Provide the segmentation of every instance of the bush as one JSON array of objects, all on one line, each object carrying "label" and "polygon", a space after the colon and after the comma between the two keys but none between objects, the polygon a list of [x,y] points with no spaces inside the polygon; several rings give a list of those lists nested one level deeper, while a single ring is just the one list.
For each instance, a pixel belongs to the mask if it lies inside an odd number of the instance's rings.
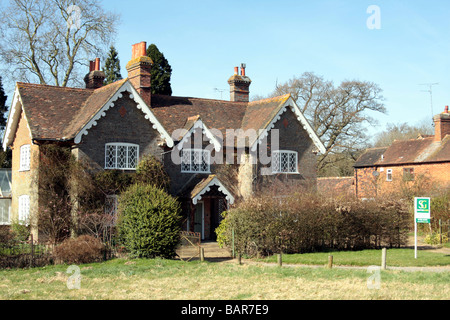
[{"label": "bush", "polygon": [[140,160],[138,165],[136,169],[136,174],[134,178],[135,183],[138,183],[152,185],[163,190],[168,191],[170,186],[170,179],[167,173],[164,168],[163,164],[159,161],[152,155],[146,155]]},{"label": "bush", "polygon": [[402,202],[385,199],[373,201],[323,199],[315,195],[303,195],[280,199],[276,199],[268,197],[256,197],[227,212],[226,217],[217,231],[222,243],[230,245],[232,229],[235,234],[235,247],[238,252],[249,255],[262,254],[272,254],[277,252],[292,253],[299,253],[321,251],[330,249],[345,250],[355,250],[377,248],[382,246],[397,247],[406,244],[407,236],[410,225],[410,216],[406,206]]},{"label": "bush", "polygon": [[[424,243],[432,245],[439,245],[441,240],[441,235],[438,233],[433,233],[431,234],[427,234],[424,239]],[[448,238],[447,235],[443,234],[442,235],[442,243],[444,243],[448,242]]]},{"label": "bush", "polygon": [[65,263],[70,264],[82,264],[96,262],[103,260],[104,246],[99,239],[87,235],[83,235],[76,238],[71,238],[67,239],[55,248],[55,255],[56,261]]},{"label": "bush", "polygon": [[169,195],[163,190],[152,185],[138,184],[134,184],[127,189],[121,196],[119,202],[119,215],[118,228],[120,236],[124,246],[132,256],[142,258],[152,258],[156,257],[169,258],[174,257],[176,247],[179,242],[179,235],[181,228],[180,206],[177,200]]}]

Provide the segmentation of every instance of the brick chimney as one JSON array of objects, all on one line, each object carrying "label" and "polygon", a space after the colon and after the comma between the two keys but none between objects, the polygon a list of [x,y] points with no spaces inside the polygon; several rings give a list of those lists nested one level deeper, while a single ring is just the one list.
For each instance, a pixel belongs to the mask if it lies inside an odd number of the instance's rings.
[{"label": "brick chimney", "polygon": [[146,48],[146,42],[141,42],[132,46],[132,56],[131,60],[127,64],[126,68],[128,72],[128,78],[141,97],[146,103],[149,107],[151,104],[151,76],[150,71],[154,61],[146,55],[147,46]]},{"label": "brick chimney", "polygon": [[246,65],[241,63],[241,71],[239,76],[238,71],[239,73],[239,67],[235,67],[234,75],[229,78],[228,82],[230,86],[230,100],[237,102],[249,102],[249,89],[251,82],[250,78],[245,75],[245,71]]},{"label": "brick chimney", "polygon": [[449,108],[450,107],[446,106],[444,112],[435,116],[434,115],[435,133],[435,138],[434,140],[439,142],[443,140],[444,139],[446,135],[450,135],[450,117]]},{"label": "brick chimney", "polygon": [[96,89],[102,87],[104,83],[105,77],[106,77],[103,71],[100,70],[100,58],[96,58],[96,60],[94,61],[90,61],[90,68],[89,73],[85,76],[84,80],[86,84],[86,88],[89,89]]}]

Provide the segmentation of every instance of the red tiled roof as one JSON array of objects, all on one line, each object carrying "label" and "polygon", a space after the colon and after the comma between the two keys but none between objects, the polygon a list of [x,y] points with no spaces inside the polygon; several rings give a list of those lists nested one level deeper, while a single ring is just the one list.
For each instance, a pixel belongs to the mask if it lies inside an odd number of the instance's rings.
[{"label": "red tiled roof", "polygon": [[[17,84],[32,134],[33,139],[42,140],[72,140],[80,131],[128,79],[124,79],[95,90],[91,89],[82,89],[23,83]],[[227,129],[253,129],[257,131],[266,127],[289,97],[288,95],[248,103],[219,100],[157,95],[152,95],[151,104],[151,110],[167,132],[171,135],[174,130],[185,127],[194,117],[198,117],[209,129],[216,129],[221,131],[225,140]]]},{"label": "red tiled roof", "polygon": [[86,101],[92,94],[94,90],[86,89],[82,89],[66,88],[51,86],[22,83],[18,83],[17,85],[31,132],[33,139],[60,139],[64,137],[64,132],[67,127],[70,120],[77,116],[79,111]]},{"label": "red tiled roof", "polygon": [[394,141],[388,148],[381,148],[369,149],[355,162],[355,167],[360,167],[381,166],[403,164],[425,163],[434,162],[450,162],[450,135],[448,135],[440,142],[434,141],[434,136],[428,136],[425,138],[422,136],[417,139]]}]

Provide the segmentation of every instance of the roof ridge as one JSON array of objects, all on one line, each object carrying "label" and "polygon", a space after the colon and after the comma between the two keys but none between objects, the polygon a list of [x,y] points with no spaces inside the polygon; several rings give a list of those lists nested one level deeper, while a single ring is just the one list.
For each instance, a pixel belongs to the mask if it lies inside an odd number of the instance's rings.
[{"label": "roof ridge", "polygon": [[245,102],[233,101],[220,99],[202,98],[198,97],[182,96],[172,96],[159,94],[155,94],[151,96],[153,96],[165,98],[171,99],[169,98],[180,99],[188,99],[195,100],[210,101],[214,101],[224,103],[247,103]]},{"label": "roof ridge", "polygon": [[253,101],[249,102],[249,104],[251,104],[264,103],[278,100],[282,100],[291,96],[291,94],[289,93],[287,94],[286,94],[274,97],[267,98]]},{"label": "roof ridge", "polygon": [[97,89],[80,88],[70,87],[54,86],[56,85],[41,84],[29,83],[21,82],[17,82],[16,84],[20,89],[20,86],[37,87],[43,87],[55,89],[60,90],[64,90],[83,91],[94,91]]}]

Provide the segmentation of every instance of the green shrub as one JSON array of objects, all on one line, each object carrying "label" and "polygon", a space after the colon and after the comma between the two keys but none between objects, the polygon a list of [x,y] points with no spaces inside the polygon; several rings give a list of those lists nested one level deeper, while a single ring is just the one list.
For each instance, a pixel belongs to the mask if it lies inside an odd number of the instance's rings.
[{"label": "green shrub", "polygon": [[119,215],[118,228],[123,245],[132,256],[142,258],[152,258],[156,257],[171,258],[175,255],[175,250],[179,240],[179,235],[181,228],[180,205],[176,199],[172,197],[163,190],[152,185],[134,184],[127,189],[120,197],[119,202]]},{"label": "green shrub", "polygon": [[[435,245],[439,245],[441,240],[441,235],[438,233],[434,233],[430,234],[427,234],[424,239],[424,241],[426,244]],[[448,242],[448,238],[447,235],[443,234],[442,235],[442,243],[444,243]]]},{"label": "green shrub", "polygon": [[29,225],[26,225],[16,220],[14,220],[11,225],[11,229],[13,236],[16,241],[23,242],[28,241],[31,234],[31,229]]},{"label": "green shrub", "polygon": [[406,244],[407,236],[410,225],[410,216],[406,206],[402,202],[385,199],[380,199],[376,201],[362,201],[354,199],[342,200],[325,199],[315,195],[299,195],[281,199],[264,196],[251,199],[228,211],[226,216],[217,230],[219,240],[229,246],[231,242],[231,233],[234,229],[234,241],[236,251],[246,255],[264,254],[272,254],[277,252],[292,253],[301,253],[319,251],[331,249],[344,250],[357,250],[382,247],[380,246],[397,247]]},{"label": "green shrub", "polygon": [[67,239],[57,246],[54,253],[56,261],[68,264],[83,264],[95,262],[102,261],[103,258],[104,246],[99,239],[88,235],[83,235],[76,238],[71,238]]},{"label": "green shrub", "polygon": [[168,191],[170,184],[170,179],[161,162],[157,160],[154,156],[150,155],[146,155],[140,160],[138,165],[136,169],[136,173],[134,177],[134,182],[137,183],[153,185],[158,188]]}]

